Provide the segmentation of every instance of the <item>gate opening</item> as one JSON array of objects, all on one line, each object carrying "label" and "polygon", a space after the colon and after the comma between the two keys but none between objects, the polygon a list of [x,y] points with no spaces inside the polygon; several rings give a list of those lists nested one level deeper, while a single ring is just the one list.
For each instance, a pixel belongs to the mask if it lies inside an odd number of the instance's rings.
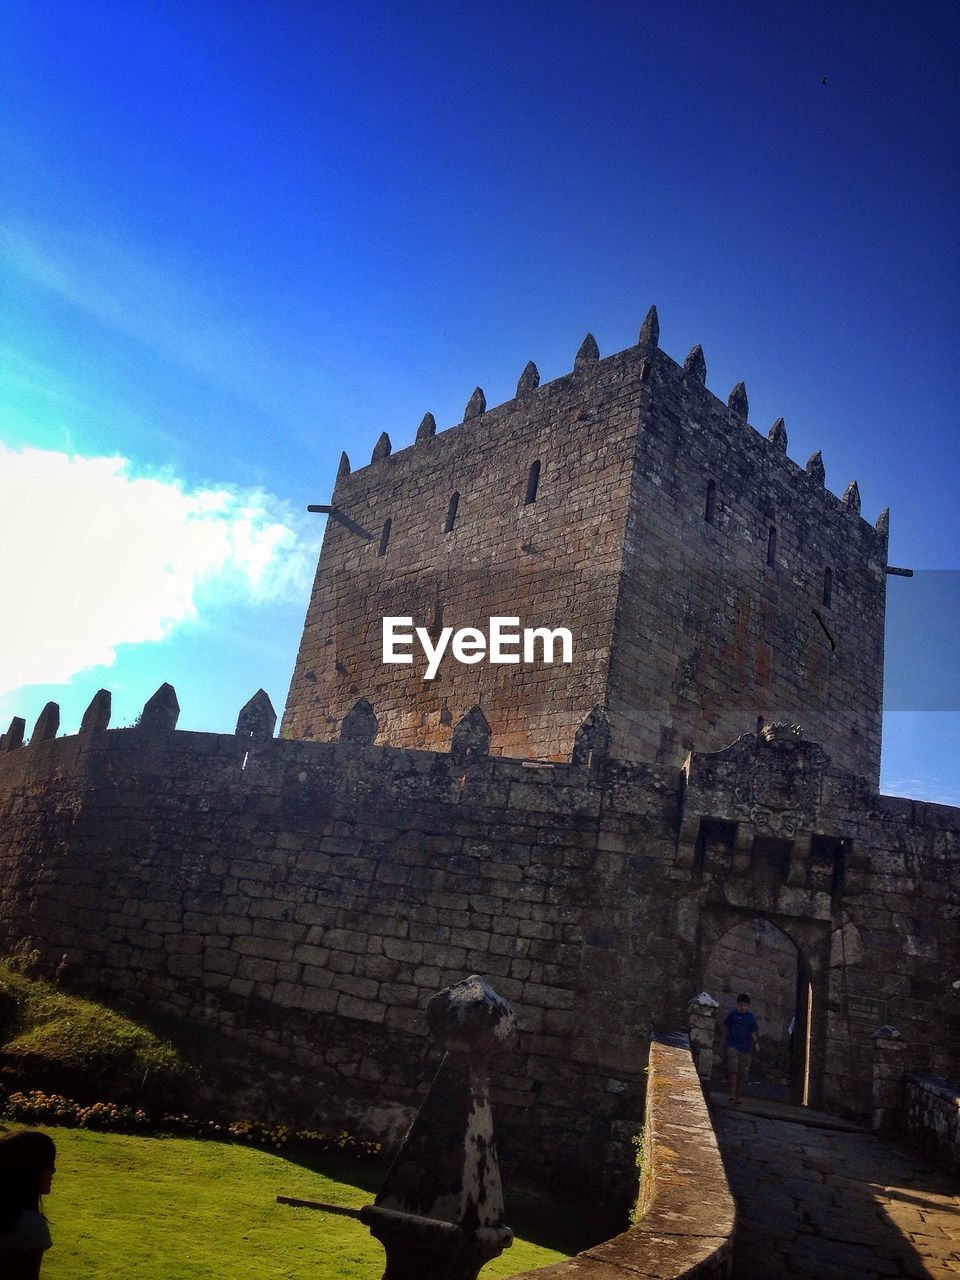
[{"label": "gate opening", "polygon": [[813,989],[805,963],[792,939],[770,921],[762,918],[741,923],[726,931],[712,948],[703,976],[703,988],[719,1001],[712,1087],[726,1093],[728,1085],[725,1017],[734,1006],[739,992],[750,994],[751,1008],[759,1024],[760,1051],[752,1056],[749,1081],[741,1081],[742,1094],[809,1106],[811,1033],[813,1022]]}]

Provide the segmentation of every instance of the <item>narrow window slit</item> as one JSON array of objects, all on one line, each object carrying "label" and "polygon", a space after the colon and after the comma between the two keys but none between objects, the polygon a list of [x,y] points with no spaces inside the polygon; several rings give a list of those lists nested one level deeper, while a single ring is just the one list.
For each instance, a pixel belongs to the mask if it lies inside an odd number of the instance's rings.
[{"label": "narrow window slit", "polygon": [[532,463],[529,470],[527,484],[525,499],[525,505],[533,504],[536,500],[540,476],[541,462],[538,460]]},{"label": "narrow window slit", "polygon": [[716,485],[715,481],[711,479],[707,483],[704,519],[707,523],[714,523],[715,518],[716,498]]},{"label": "narrow window slit", "polygon": [[449,532],[453,530],[457,515],[460,496],[458,492],[454,492],[450,498],[444,528],[444,532]]},{"label": "narrow window slit", "polygon": [[766,562],[768,566],[774,566],[776,562],[777,548],[777,531],[775,525],[770,525],[768,532],[768,538]]},{"label": "narrow window slit", "polygon": [[390,537],[392,522],[392,518],[387,518],[384,522],[382,529],[377,555],[382,557],[386,552]]}]

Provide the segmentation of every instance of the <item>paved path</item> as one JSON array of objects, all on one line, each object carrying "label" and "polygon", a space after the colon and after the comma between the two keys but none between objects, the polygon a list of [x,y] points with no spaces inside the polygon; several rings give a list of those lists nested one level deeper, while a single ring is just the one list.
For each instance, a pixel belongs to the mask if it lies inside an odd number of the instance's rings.
[{"label": "paved path", "polygon": [[[884,1278],[923,1278],[939,1280],[960,1279],[960,1185],[912,1154],[860,1130],[824,1129],[772,1117],[770,1103],[755,1109],[769,1114],[752,1114],[749,1099],[737,1110],[721,1102],[714,1110],[715,1129],[739,1211],[733,1280],[796,1280],[880,1280]],[[792,1108],[782,1107],[779,1114],[789,1114]]]}]

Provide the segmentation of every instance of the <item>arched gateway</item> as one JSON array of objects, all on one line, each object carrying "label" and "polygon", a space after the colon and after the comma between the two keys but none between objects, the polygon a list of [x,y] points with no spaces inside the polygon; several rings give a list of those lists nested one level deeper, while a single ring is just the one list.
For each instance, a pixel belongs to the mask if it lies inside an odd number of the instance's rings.
[{"label": "arched gateway", "polygon": [[745,1093],[807,1105],[810,1093],[810,1058],[814,1005],[809,966],[790,935],[767,918],[759,917],[733,924],[713,944],[705,958],[701,986],[719,1002],[712,1083],[715,1088],[726,1088],[723,1019],[741,991],[751,996],[751,1009],[760,1024],[761,1048],[752,1065],[750,1080],[744,1086]]}]

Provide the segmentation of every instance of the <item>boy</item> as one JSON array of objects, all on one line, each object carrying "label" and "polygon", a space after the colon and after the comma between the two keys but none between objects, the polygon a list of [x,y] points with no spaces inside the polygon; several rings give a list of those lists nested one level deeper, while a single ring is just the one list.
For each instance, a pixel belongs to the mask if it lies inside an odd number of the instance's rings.
[{"label": "boy", "polygon": [[724,1024],[727,1028],[726,1045],[730,1083],[730,1095],[733,1105],[740,1106],[741,1087],[748,1079],[752,1052],[759,1052],[758,1023],[750,1008],[750,998],[748,994],[742,993],[737,996],[736,1005],[726,1016]]}]

